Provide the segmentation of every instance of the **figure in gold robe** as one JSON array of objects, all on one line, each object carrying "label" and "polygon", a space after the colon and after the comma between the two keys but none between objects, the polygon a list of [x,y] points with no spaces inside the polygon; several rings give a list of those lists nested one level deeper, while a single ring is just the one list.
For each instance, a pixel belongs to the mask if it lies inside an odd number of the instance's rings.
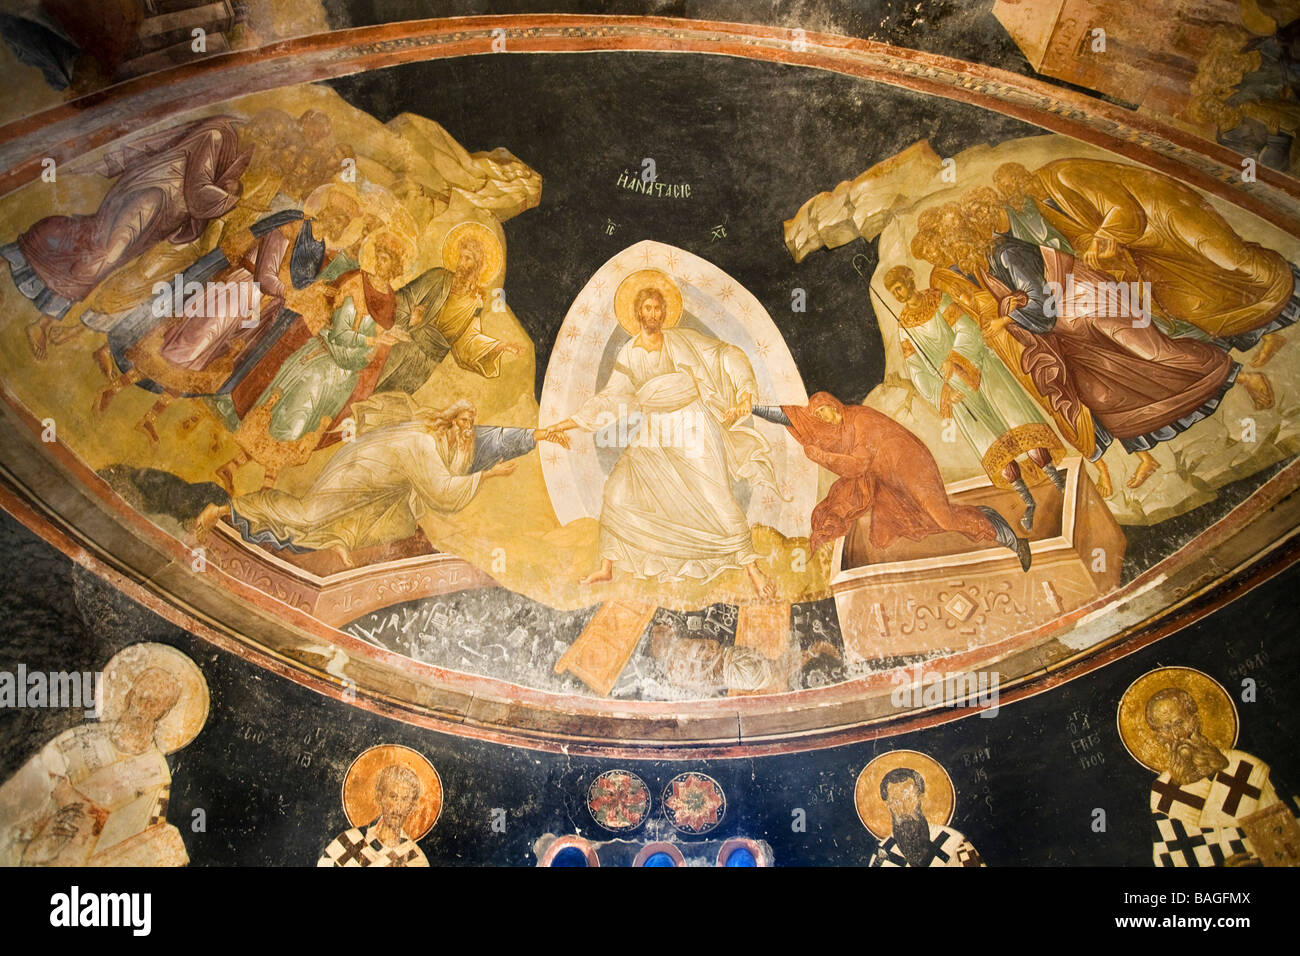
[{"label": "figure in gold robe", "polygon": [[[136,424],[154,443],[160,440],[155,426],[159,415],[178,397],[207,397],[215,403],[214,414],[219,420],[228,417],[218,407],[225,404],[234,423],[240,417],[232,393],[258,388],[247,400],[250,405],[267,381],[258,382],[260,368],[268,380],[277,369],[264,367],[276,359],[276,346],[286,344],[302,321],[295,309],[317,304],[312,285],[320,287],[357,267],[346,250],[357,243],[360,209],[346,190],[330,185],[315,191],[302,212],[290,209],[261,218],[245,231],[223,233],[221,244],[187,266],[178,281],[162,283],[166,290],[121,314],[105,317],[108,340],[94,355],[110,382],[96,394],[95,411],[105,411],[118,393],[132,384],[160,396]],[[201,419],[201,407],[181,423],[183,432],[193,428]]]},{"label": "figure in gold robe", "polygon": [[[1209,343],[1185,338],[1171,338],[1130,307],[1113,311],[1090,293],[1104,284],[1105,278],[1066,253],[1005,238],[987,248],[986,266],[978,266],[981,283],[999,302],[999,321],[1024,347],[1021,366],[1067,420],[1076,420],[1085,408],[1093,421],[1096,460],[1114,438],[1141,462],[1127,485],[1138,488],[1159,466],[1150,452],[1159,442],[1168,441],[1213,413],[1229,388],[1240,382],[1260,408],[1273,397],[1257,393],[1259,374],[1246,372],[1221,349]],[[1066,290],[1057,300],[1051,289]]]},{"label": "figure in gold robe", "polygon": [[[1163,174],[1140,167],[1099,160],[1065,159],[1049,163],[1037,170],[1037,184],[1044,201],[1043,214],[1067,239],[1085,265],[1120,282],[1148,282],[1157,312],[1187,322],[1242,352],[1255,347],[1267,336],[1300,319],[1300,299],[1296,295],[1296,268],[1276,252],[1240,238],[1228,223],[1194,190]],[[1281,339],[1267,341],[1254,363],[1261,366],[1281,345]]]},{"label": "figure in gold robe", "polygon": [[397,291],[393,327],[404,331],[410,339],[396,344],[388,354],[374,391],[399,391],[411,394],[421,387],[449,352],[460,367],[490,379],[499,376],[503,354],[522,354],[521,345],[501,341],[483,333],[481,317],[486,295],[482,284],[499,269],[500,249],[495,236],[481,223],[465,223],[452,230],[444,243],[444,266],[430,269]]},{"label": "figure in gold robe", "polygon": [[1196,324],[1173,316],[1174,321],[1157,321],[1158,302],[1144,305],[1128,296],[1115,302],[1104,292],[1119,285],[1112,274],[1100,272],[1069,251],[1078,249],[1079,236],[1068,233],[1050,199],[1021,204],[1025,236],[1050,242],[1042,246],[1012,236],[1009,213],[998,217],[973,191],[965,207],[952,203],[942,207],[931,227],[943,231],[923,249],[946,268],[935,274],[960,273],[949,285],[976,281],[984,297],[982,305],[995,304],[984,320],[986,337],[1009,334],[1018,345],[1018,377],[1031,379],[1034,396],[1048,407],[1067,438],[1099,466],[1101,494],[1108,495],[1112,487],[1100,457],[1115,438],[1140,461],[1127,486],[1136,489],[1160,467],[1150,450],[1212,414],[1229,387],[1240,383],[1257,408],[1269,408],[1274,401],[1270,384],[1261,373],[1243,371],[1226,353],[1229,345],[1196,327],[1194,336],[1184,332]]}]

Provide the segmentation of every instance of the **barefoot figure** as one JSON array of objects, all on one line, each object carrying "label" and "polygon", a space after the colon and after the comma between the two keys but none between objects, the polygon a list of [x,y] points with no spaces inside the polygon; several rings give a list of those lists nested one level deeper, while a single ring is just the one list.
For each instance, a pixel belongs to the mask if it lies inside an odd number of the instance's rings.
[{"label": "barefoot figure", "polygon": [[600,521],[600,566],[582,582],[588,584],[611,580],[615,566],[643,579],[707,581],[728,570],[744,568],[758,595],[775,598],[775,586],[759,565],[747,517],[732,488],[733,480],[777,488],[768,441],[745,422],[752,408],[757,390],[752,367],[743,350],[694,330],[674,328],[682,314],[682,294],[674,282],[663,272],[647,268],[624,278],[614,299],[618,319],[632,337],[621,347],[607,383],[571,417],[548,428],[550,435],[576,429],[598,432],[619,421],[640,422],[635,435],[622,450],[605,484]]}]

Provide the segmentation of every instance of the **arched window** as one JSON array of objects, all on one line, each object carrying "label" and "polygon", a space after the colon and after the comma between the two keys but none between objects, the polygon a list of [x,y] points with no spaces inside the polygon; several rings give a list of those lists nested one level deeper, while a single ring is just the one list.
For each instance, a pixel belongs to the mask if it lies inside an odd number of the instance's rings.
[{"label": "arched window", "polygon": [[542,867],[596,867],[600,865],[598,856],[589,841],[574,834],[560,837],[553,841],[543,854],[538,865]]},{"label": "arched window", "polygon": [[661,842],[654,842],[646,845],[638,852],[633,862],[633,867],[679,867],[685,865],[684,857],[680,850],[673,844]]}]

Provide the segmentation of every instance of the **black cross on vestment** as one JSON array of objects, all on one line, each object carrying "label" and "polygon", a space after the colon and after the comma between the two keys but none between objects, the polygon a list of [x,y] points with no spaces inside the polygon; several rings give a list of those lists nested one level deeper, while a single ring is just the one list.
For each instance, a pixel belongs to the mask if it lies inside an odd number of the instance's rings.
[{"label": "black cross on vestment", "polygon": [[367,862],[361,851],[366,844],[363,837],[355,842],[349,841],[347,833],[338,836],[338,842],[345,852],[335,860],[335,865],[344,866],[348,861],[353,860],[364,866]]},{"label": "black cross on vestment", "polygon": [[913,862],[909,859],[909,864],[914,867],[921,868],[929,867],[932,861],[937,858],[946,864],[950,859],[950,855],[941,848],[949,835],[942,831],[927,847],[925,852],[920,861]]},{"label": "black cross on vestment", "polygon": [[1215,781],[1228,787],[1228,793],[1223,802],[1223,811],[1231,816],[1236,816],[1242,796],[1247,796],[1253,799],[1258,799],[1262,794],[1262,790],[1247,783],[1254,766],[1250,762],[1242,760],[1235,774],[1229,775],[1223,771],[1216,772]]},{"label": "black cross on vestment", "polygon": [[1203,809],[1205,804],[1204,798],[1183,790],[1171,781],[1164,781],[1157,779],[1152,785],[1152,789],[1162,795],[1156,807],[1160,812],[1168,814],[1174,801],[1181,802],[1198,810]]},{"label": "black cross on vestment", "polygon": [[1193,851],[1198,846],[1205,846],[1207,842],[1204,836],[1199,831],[1193,835],[1188,833],[1182,822],[1170,817],[1170,822],[1175,834],[1175,838],[1166,842],[1166,852],[1161,855],[1165,866],[1173,865],[1172,853],[1184,853],[1187,859],[1191,865],[1198,865]]}]

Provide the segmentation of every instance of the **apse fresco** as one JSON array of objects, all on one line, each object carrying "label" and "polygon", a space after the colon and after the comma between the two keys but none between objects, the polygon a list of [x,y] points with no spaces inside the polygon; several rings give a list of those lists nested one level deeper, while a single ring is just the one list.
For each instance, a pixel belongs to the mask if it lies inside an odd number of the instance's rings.
[{"label": "apse fresco", "polygon": [[[1287,593],[1261,587],[1293,563],[1300,467],[1300,185],[1294,177],[1299,11],[1257,0],[1169,8],[1159,43],[1118,4],[871,5],[813,4],[808,18],[734,9],[494,9],[299,3],[125,3],[119,20],[44,2],[0,18],[15,90],[0,129],[1,503],[13,518],[5,573],[26,581],[38,553],[55,565],[38,591],[81,623],[49,648],[25,610],[4,648],[13,714],[54,705],[58,671],[77,670],[85,709],[7,724],[0,855],[8,865],[276,864],[423,867],[444,862],[548,865],[1297,865],[1297,804],[1263,759],[1291,761],[1293,649],[1256,632]],[[255,844],[267,766],[285,764],[299,836],[261,851],[192,828],[206,774],[225,761],[239,771],[220,785]],[[1082,833],[1103,789],[1136,807],[1123,840],[1038,839],[1039,853],[998,827],[995,809],[1051,804],[1060,787],[1077,794]],[[488,793],[504,767],[583,758],[544,774],[526,824]],[[1078,779],[1028,778],[1010,742],[1034,712],[1034,739]],[[848,855],[792,844],[801,816],[822,799]]]}]

